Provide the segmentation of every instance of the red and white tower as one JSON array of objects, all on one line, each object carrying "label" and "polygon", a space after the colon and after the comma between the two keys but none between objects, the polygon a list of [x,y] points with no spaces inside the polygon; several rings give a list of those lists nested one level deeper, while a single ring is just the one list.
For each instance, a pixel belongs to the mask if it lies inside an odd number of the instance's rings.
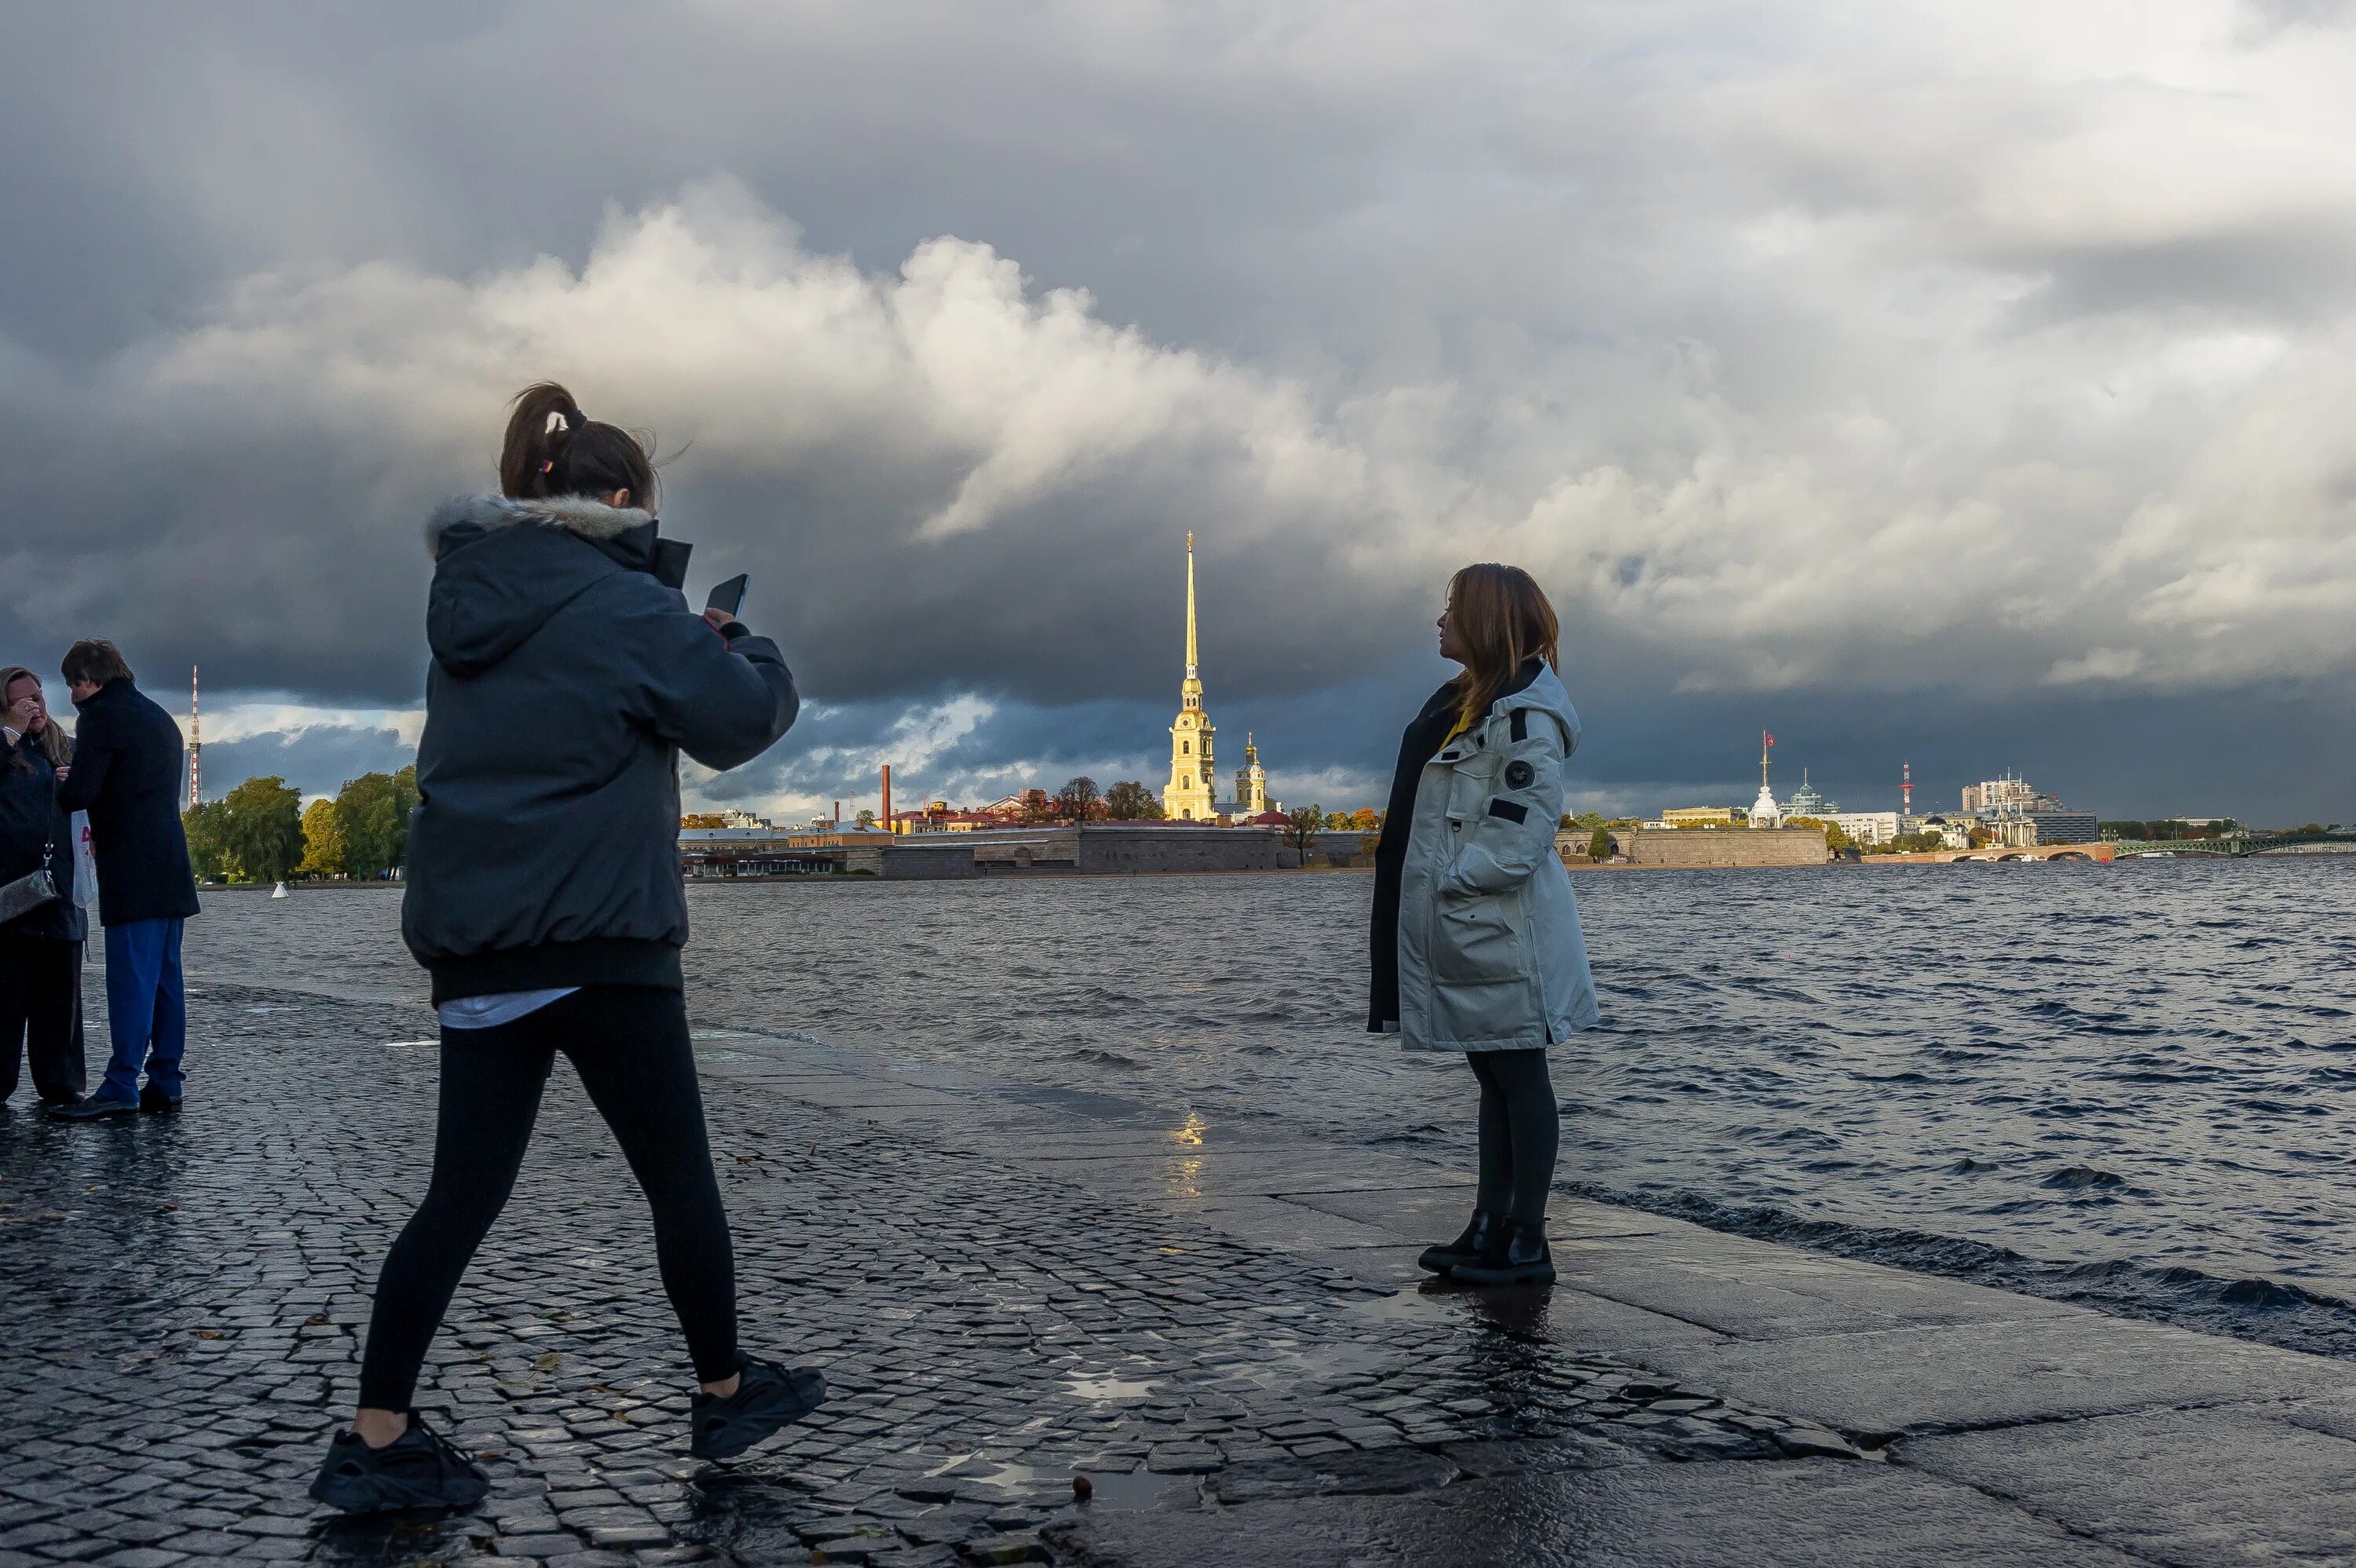
[{"label": "red and white tower", "polygon": [[1901,764],[1901,815],[1912,816],[1912,804],[1911,762]]},{"label": "red and white tower", "polygon": [[191,679],[191,716],[188,750],[188,806],[193,807],[202,804],[199,712],[197,667],[192,666]]}]

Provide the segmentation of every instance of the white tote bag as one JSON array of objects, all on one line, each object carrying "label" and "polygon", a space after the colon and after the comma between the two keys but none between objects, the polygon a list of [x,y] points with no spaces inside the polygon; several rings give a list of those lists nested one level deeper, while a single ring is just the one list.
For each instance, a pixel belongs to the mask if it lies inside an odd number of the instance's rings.
[{"label": "white tote bag", "polygon": [[74,857],[75,901],[85,911],[94,908],[98,901],[97,871],[87,811],[77,811],[70,816],[70,829]]}]

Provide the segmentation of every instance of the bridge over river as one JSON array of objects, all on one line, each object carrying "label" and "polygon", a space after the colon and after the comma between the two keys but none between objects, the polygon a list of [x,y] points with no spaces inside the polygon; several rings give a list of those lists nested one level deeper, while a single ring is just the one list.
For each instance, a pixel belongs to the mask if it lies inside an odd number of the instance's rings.
[{"label": "bridge over river", "polygon": [[2176,858],[2235,858],[2356,851],[2356,832],[2297,831],[2280,833],[2244,833],[2197,839],[2110,841],[2083,844],[2062,844],[2021,848],[1993,845],[1970,849],[1920,852],[1866,857],[1869,863],[1931,864],[1966,861],[2067,860],[2106,863],[2115,859],[2151,856]]}]

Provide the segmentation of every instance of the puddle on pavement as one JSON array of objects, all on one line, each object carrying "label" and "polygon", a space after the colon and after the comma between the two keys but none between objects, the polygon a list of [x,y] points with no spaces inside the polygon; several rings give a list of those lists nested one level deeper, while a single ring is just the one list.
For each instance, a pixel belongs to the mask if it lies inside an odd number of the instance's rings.
[{"label": "puddle on pavement", "polygon": [[1079,1471],[1087,1476],[1094,1491],[1088,1500],[1078,1506],[1083,1513],[1097,1511],[1138,1511],[1156,1507],[1176,1492],[1194,1484],[1192,1478],[1156,1474],[1141,1469],[1124,1474]]},{"label": "puddle on pavement", "polygon": [[1066,1379],[1066,1389],[1076,1397],[1094,1401],[1109,1401],[1144,1398],[1156,1385],[1157,1380],[1126,1380],[1108,1373],[1095,1376]]}]

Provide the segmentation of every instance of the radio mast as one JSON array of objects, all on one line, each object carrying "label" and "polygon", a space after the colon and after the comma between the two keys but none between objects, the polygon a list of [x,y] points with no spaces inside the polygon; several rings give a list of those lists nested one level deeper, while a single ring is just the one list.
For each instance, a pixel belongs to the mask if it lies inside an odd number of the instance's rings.
[{"label": "radio mast", "polygon": [[192,665],[191,678],[191,717],[188,751],[188,806],[192,808],[202,804],[201,768],[200,756],[201,751],[198,679],[198,667]]}]

